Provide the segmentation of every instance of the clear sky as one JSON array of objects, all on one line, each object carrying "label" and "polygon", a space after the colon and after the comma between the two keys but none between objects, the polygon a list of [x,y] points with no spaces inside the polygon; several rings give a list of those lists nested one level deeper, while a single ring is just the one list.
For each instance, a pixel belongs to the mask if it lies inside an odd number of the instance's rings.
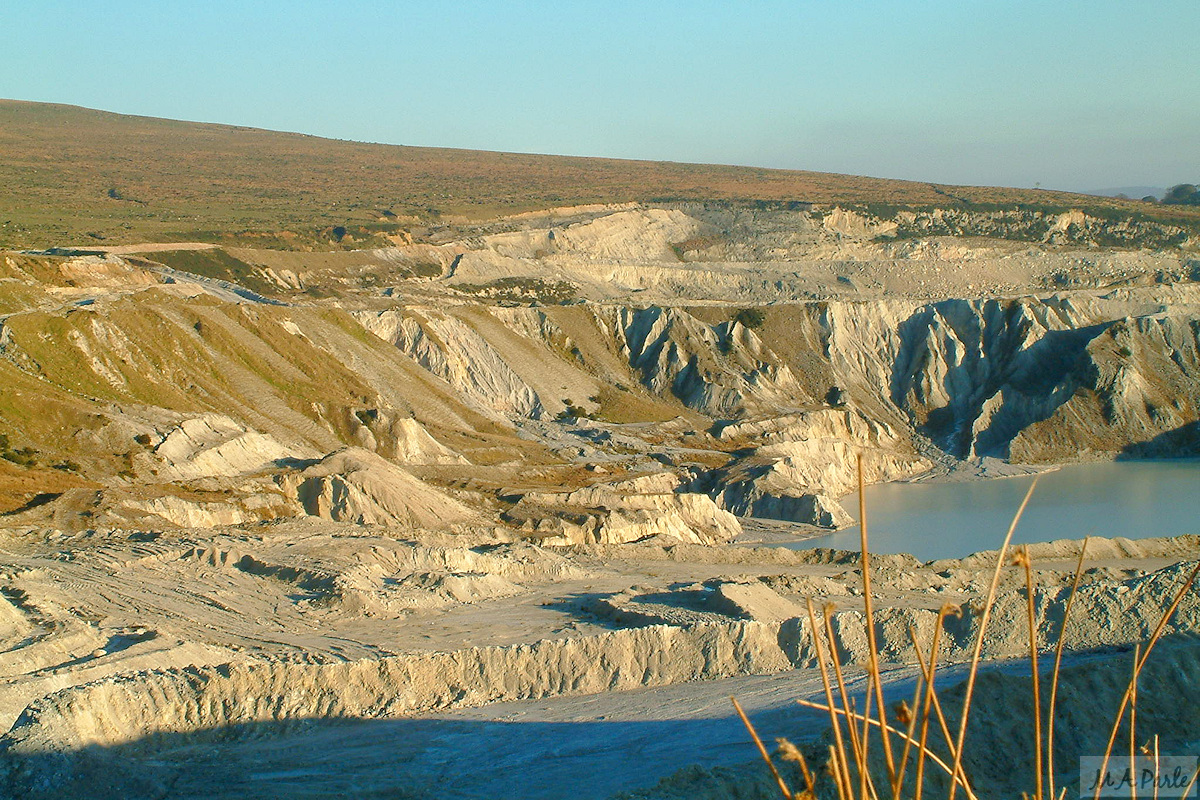
[{"label": "clear sky", "polygon": [[891,0],[792,0],[592,2],[330,2],[261,0],[177,2],[27,0],[5,4],[0,55],[0,97],[74,104],[118,112],[297,131],[342,139],[497,150],[759,165],[969,184],[993,184],[1078,190],[1200,182],[1200,0]]}]

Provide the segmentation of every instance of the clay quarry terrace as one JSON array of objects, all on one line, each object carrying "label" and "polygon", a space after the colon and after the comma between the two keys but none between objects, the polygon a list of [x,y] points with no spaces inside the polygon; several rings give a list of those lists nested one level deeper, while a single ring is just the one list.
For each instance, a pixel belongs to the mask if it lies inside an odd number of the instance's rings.
[{"label": "clay quarry terrace", "polygon": [[[857,708],[872,690],[861,553],[798,544],[854,526],[859,457],[864,482],[1023,480],[1061,465],[1154,460],[1195,467],[1200,445],[1200,225],[1192,209],[1047,193],[881,181],[822,174],[396,148],[0,102],[6,192],[0,258],[0,730],[0,797],[702,798],[771,797],[779,790],[727,698],[736,694],[773,751],[784,736],[821,772],[815,794],[832,798],[829,716],[794,701],[824,703],[821,673],[835,641]],[[1193,584],[1200,538],[1196,526],[1135,539],[1120,528],[1080,531],[1064,513],[1060,532],[1028,548],[1029,568],[999,555],[1003,526],[978,555],[933,561],[882,551],[870,560],[876,658],[889,710],[924,681],[917,657],[937,653],[939,704],[957,721],[975,647],[983,643],[962,768],[976,797],[1020,797],[1034,775],[1029,616],[1043,675],[1063,642],[1053,779],[1080,797],[1079,758],[1103,752],[1136,652],[1156,642],[1139,683],[1136,732],[1172,755],[1200,751],[1200,596]],[[293,178],[267,168],[284,151],[315,188],[307,199],[266,191]],[[246,173],[221,206],[204,201],[233,163]],[[950,782],[932,766],[926,797],[947,796]],[[106,165],[109,185],[98,186],[78,165]],[[185,145],[198,154],[177,173],[167,168]],[[55,147],[74,156],[31,171]],[[953,762],[940,731],[930,753]],[[784,778],[802,787],[799,766],[787,761]],[[432,208],[436,188],[455,202]]]}]

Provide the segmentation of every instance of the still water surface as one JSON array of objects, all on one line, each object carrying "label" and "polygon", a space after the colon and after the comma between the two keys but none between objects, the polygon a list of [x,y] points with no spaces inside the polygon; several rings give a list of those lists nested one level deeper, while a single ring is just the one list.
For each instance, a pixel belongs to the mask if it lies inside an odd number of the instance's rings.
[{"label": "still water surface", "polygon": [[[1013,537],[1014,543],[1030,543],[1088,536],[1141,538],[1200,533],[1200,460],[1150,462],[1126,462],[1073,465],[1040,476],[1038,486]],[[1011,521],[1033,478],[1023,477],[948,484],[885,484],[868,487],[866,496],[872,551],[882,553],[911,553],[924,560],[958,557],[999,547]],[[857,526],[787,546],[796,548],[825,547],[858,550],[859,534]],[[847,510],[857,517],[857,497],[842,498]]]}]

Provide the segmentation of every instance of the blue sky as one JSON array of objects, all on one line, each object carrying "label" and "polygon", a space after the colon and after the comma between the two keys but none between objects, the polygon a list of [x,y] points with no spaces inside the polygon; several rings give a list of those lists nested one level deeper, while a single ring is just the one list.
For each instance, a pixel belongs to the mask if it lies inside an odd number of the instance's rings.
[{"label": "blue sky", "polygon": [[1200,0],[1112,0],[1023,2],[820,0],[716,2],[340,2],[71,2],[32,0],[9,5],[4,14],[5,43],[0,55],[0,97],[74,104],[126,113],[253,126],[356,140],[500,150],[759,165],[958,183],[1084,189],[1200,182]]}]

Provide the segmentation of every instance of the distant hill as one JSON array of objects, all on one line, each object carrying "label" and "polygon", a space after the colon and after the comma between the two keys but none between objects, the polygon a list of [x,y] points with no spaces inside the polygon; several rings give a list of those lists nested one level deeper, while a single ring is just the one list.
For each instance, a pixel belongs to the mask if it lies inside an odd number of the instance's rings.
[{"label": "distant hill", "polygon": [[1136,199],[1140,199],[1149,196],[1161,199],[1168,189],[1164,187],[1138,186],[1131,186],[1129,187],[1120,187],[1104,189],[1090,190],[1086,192],[1086,194],[1104,197],[1115,197],[1122,195],[1127,198]]},{"label": "distant hill", "polygon": [[1016,205],[1102,208],[1111,213],[1167,214],[1144,205],[1058,192],[978,187],[959,187],[823,173],[726,166],[519,154],[359,143],[240,127],[122,115],[70,106],[0,99],[0,247],[19,248],[143,241],[235,241],[282,249],[336,248],[348,228],[358,233],[347,241],[362,242],[456,216],[478,218],[548,207],[631,201],[717,200],[744,203],[830,203],[895,206]]}]

